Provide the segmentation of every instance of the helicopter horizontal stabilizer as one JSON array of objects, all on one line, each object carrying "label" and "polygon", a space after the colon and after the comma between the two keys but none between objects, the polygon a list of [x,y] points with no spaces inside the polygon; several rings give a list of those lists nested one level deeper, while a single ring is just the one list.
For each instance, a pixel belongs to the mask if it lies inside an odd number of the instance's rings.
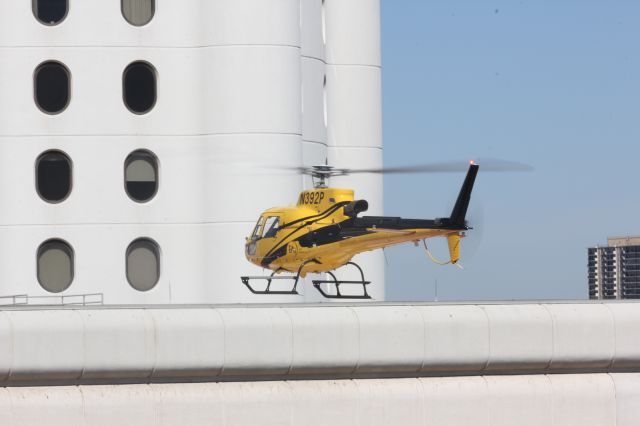
[{"label": "helicopter horizontal stabilizer", "polygon": [[469,168],[450,217],[450,222],[454,225],[458,226],[461,228],[465,228],[465,217],[470,201],[471,194],[479,166],[472,162]]}]

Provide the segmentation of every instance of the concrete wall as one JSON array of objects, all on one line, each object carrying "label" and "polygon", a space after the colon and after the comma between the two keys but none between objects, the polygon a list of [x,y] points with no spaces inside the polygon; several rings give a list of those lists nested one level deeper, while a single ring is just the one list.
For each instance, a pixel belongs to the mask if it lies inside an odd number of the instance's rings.
[{"label": "concrete wall", "polygon": [[15,425],[108,425],[201,425],[208,424],[257,425],[558,425],[637,425],[640,413],[640,304],[633,302],[606,303],[549,303],[438,305],[367,304],[227,306],[4,309],[0,311],[0,387],[0,424]]},{"label": "concrete wall", "polygon": [[493,376],[358,380],[179,384],[31,387],[0,388],[0,423],[14,426],[47,424],[71,426],[90,425],[188,425],[192,426],[222,424],[238,426],[249,425],[351,425],[523,426],[543,425],[566,426],[636,426],[640,417],[640,374],[622,373],[618,374],[571,374],[524,376]]},{"label": "concrete wall", "polygon": [[248,306],[174,307],[6,310],[0,311],[0,384],[49,384],[94,383],[117,380],[132,382],[202,380],[217,381],[271,379],[445,376],[463,374],[640,371],[640,305],[632,302],[614,303],[565,303],[494,305],[400,305]]}]

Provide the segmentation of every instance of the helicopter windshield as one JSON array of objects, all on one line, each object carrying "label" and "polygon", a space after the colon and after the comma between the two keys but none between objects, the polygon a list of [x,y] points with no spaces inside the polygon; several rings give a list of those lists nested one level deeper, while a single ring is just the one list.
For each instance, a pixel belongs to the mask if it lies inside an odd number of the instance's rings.
[{"label": "helicopter windshield", "polygon": [[275,216],[271,216],[267,218],[264,226],[265,232],[263,236],[265,238],[275,237],[278,229],[279,227],[279,217]]},{"label": "helicopter windshield", "polygon": [[260,217],[260,218],[256,224],[253,232],[252,235],[253,238],[260,238],[262,234],[262,230],[264,222],[265,217]]}]

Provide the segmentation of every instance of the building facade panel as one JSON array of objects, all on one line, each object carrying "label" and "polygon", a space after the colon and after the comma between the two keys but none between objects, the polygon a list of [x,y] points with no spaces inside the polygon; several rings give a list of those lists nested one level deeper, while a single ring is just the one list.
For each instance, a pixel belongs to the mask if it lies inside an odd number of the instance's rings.
[{"label": "building facade panel", "polygon": [[[83,326],[77,312],[71,311],[62,312],[42,311],[27,312],[23,311],[6,312],[11,325],[11,346],[14,355],[11,359],[11,367],[7,380],[14,381],[31,381],[42,380],[48,377],[60,380],[75,380],[81,376],[85,359],[84,357]],[[16,358],[17,353],[22,354]]]},{"label": "building facade panel", "polygon": [[489,360],[490,347],[489,334],[489,323],[485,312],[479,306],[448,306],[418,307],[424,319],[426,332],[425,337],[425,358],[421,371],[456,370],[466,370],[479,371],[485,368]]},{"label": "building facade panel", "polygon": [[[148,311],[153,320],[155,331],[154,335],[156,348],[154,366],[154,376],[161,377],[179,377],[184,375],[184,371],[189,371],[202,377],[212,377],[220,375],[224,362],[224,348],[217,342],[224,341],[224,326],[221,314],[214,309],[202,309],[185,312],[178,318],[163,310],[156,310]],[[193,342],[198,342],[198,349],[193,351]]]},{"label": "building facade panel", "polygon": [[422,386],[418,380],[411,379],[399,379],[391,381],[383,379],[359,380],[355,381],[358,391],[358,413],[361,424],[374,425],[388,425],[397,423],[422,425],[424,415],[424,398]]},{"label": "building facade panel", "polygon": [[[552,317],[546,308],[541,305],[488,305],[482,307],[487,316],[491,332],[489,337],[491,350],[490,358],[487,366],[487,370],[509,368],[514,364],[518,364],[518,368],[528,369],[535,368],[546,368],[552,359],[553,354]],[[519,329],[520,333],[513,333],[514,329]]]},{"label": "building facade panel", "polygon": [[616,421],[618,425],[633,425],[640,417],[640,405],[637,399],[640,386],[640,373],[613,373],[609,375],[613,381],[615,388],[616,412]]},{"label": "building facade panel", "polygon": [[147,426],[156,426],[157,412],[164,401],[160,393],[156,394],[149,386],[128,386],[120,388],[116,386],[97,386],[78,389],[81,393],[84,424],[89,425],[107,426],[118,423]]},{"label": "building facade panel", "polygon": [[423,388],[424,402],[424,424],[431,425],[472,425],[489,426],[489,401],[486,381],[483,377],[473,376],[463,381],[450,377],[423,378],[419,380]]},{"label": "building facade panel", "polygon": [[325,79],[326,65],[322,61],[311,58],[301,57],[302,77],[302,139],[306,141],[326,144],[327,122],[326,116]]},{"label": "building facade panel", "polygon": [[[418,372],[423,365],[425,348],[423,341],[425,333],[425,326],[420,313],[417,309],[408,309],[404,306],[398,307],[369,307],[363,306],[353,308],[360,324],[359,343],[360,349],[359,366],[358,371],[364,373],[370,372],[393,371]],[[403,348],[401,356],[395,351],[399,347]],[[380,322],[381,317],[386,319]]]},{"label": "building facade panel", "polygon": [[[48,135],[191,135],[229,133],[264,133],[301,134],[301,99],[299,50],[293,47],[263,46],[238,46],[189,49],[127,48],[111,49],[47,48],[27,49],[19,48],[1,49],[0,66],[11,78],[0,83],[3,95],[0,101],[0,108],[5,111],[0,119],[0,134],[5,136]],[[70,102],[63,112],[53,115],[41,112],[34,101],[34,71],[40,63],[53,60],[62,63],[68,68],[71,78]],[[152,65],[157,75],[157,102],[147,114],[135,114],[128,110],[123,101],[123,71],[134,61],[144,61]]]},{"label": "building facade panel", "polygon": [[610,425],[631,426],[637,424],[637,408],[640,397],[635,373],[621,374],[583,374],[528,376],[502,376],[364,380],[320,380],[283,382],[207,383],[189,383],[138,385],[111,385],[1,388],[0,405],[7,408],[4,419],[16,426],[39,424],[43,417],[52,425],[105,425],[117,423],[144,425],[187,423],[194,426],[216,424],[252,425],[258,423],[268,425],[351,425],[355,424],[456,425]]},{"label": "building facade panel", "polygon": [[328,64],[343,65],[357,65],[380,66],[381,62],[380,47],[380,2],[376,0],[354,0],[346,2],[341,0],[325,0],[326,42],[326,60]]},{"label": "building facade panel", "polygon": [[84,336],[83,348],[82,377],[89,379],[93,378],[128,379],[143,379],[149,376],[148,371],[153,371],[155,363],[158,343],[155,339],[155,329],[153,319],[149,312],[144,310],[128,310],[115,317],[105,310],[93,310],[91,311],[77,311],[82,320]]},{"label": "building facade panel", "polygon": [[616,393],[613,381],[608,374],[582,374],[577,376],[571,375],[548,375],[552,388],[553,425],[564,426],[582,425],[597,426],[616,423]]},{"label": "building facade panel", "polygon": [[263,309],[257,308],[252,317],[247,317],[241,309],[226,309],[219,309],[225,329],[224,339],[225,361],[222,371],[222,376],[232,376],[250,371],[257,375],[266,375],[275,373],[284,374],[290,370],[292,362],[293,335],[291,317],[283,310]]},{"label": "building facade panel", "polygon": [[334,65],[327,65],[326,97],[327,101],[327,142],[329,146],[342,147],[382,147],[381,106],[381,75],[380,68],[374,67],[361,67]]},{"label": "building facade panel", "polygon": [[[201,303],[207,300],[214,300],[220,303],[234,303],[246,299],[256,303],[302,301],[305,293],[315,292],[314,288],[301,286],[301,296],[263,296],[247,297],[248,290],[240,281],[239,276],[264,272],[259,268],[253,267],[247,262],[238,262],[238,256],[244,254],[244,238],[251,233],[254,222],[231,223],[157,224],[33,226],[0,227],[0,262],[5,278],[0,285],[0,291],[6,303],[11,303],[11,295],[28,295],[29,304],[94,303],[114,304],[119,303]],[[50,293],[39,285],[36,275],[37,248],[44,242],[52,238],[58,238],[68,243],[74,250],[74,276],[70,286],[61,293]],[[126,280],[126,250],[131,242],[142,237],[149,238],[156,242],[160,250],[160,275],[158,283],[150,290],[142,292],[133,288]],[[22,298],[17,302],[22,303],[26,300]]]},{"label": "building facade panel", "polygon": [[12,1],[0,3],[0,46],[82,46],[93,47],[100,46],[123,47],[153,46],[158,47],[194,47],[224,45],[267,45],[300,46],[299,0],[275,0],[268,2],[260,0],[185,0],[178,2],[155,1],[155,13],[148,24],[141,26],[132,25],[125,20],[121,8],[121,0],[88,3],[71,0],[66,17],[56,25],[43,25],[34,17],[31,1]]},{"label": "building facade panel", "polygon": [[624,368],[633,365],[633,360],[640,355],[640,327],[637,326],[640,324],[640,311],[637,305],[624,303],[606,304],[614,319],[615,329],[615,355],[612,366],[616,368]]},{"label": "building facade panel", "polygon": [[300,3],[301,12],[300,16],[301,26],[301,54],[303,58],[312,58],[324,62],[325,53],[326,29],[325,0],[301,0]]},{"label": "building facade panel", "polygon": [[331,368],[342,374],[349,374],[356,370],[358,364],[360,351],[359,342],[359,318],[353,310],[346,310],[335,307],[311,307],[307,309],[284,308],[291,319],[293,330],[293,355],[291,372],[295,374],[317,374],[325,368]]},{"label": "building facade panel", "polygon": [[25,387],[23,388],[14,388],[6,394],[10,401],[10,412],[5,413],[4,421],[12,425],[31,425],[42,424],[43,420],[52,425],[81,426],[85,424],[83,405],[84,401],[82,391],[76,387],[64,387],[52,388],[43,393],[42,388],[35,388]]},{"label": "building facade panel", "polygon": [[[582,306],[559,304],[546,304],[545,306],[549,311],[553,321],[553,357],[550,364],[550,368],[564,368],[589,353],[587,365],[603,368],[609,367],[612,363],[615,352],[615,329],[614,318],[610,310],[603,304],[586,305]],[[586,316],[590,318],[589,322],[583,321]]]},{"label": "building facade panel", "polygon": [[488,376],[486,380],[489,405],[489,424],[493,426],[511,426],[516,424],[520,426],[553,425],[553,390],[547,375],[538,375],[524,376],[518,375],[516,376]]}]

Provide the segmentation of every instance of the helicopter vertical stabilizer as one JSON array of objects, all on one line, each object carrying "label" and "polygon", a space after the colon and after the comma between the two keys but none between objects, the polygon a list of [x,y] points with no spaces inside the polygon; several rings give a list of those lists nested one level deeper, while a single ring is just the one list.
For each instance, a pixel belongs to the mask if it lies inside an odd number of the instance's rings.
[{"label": "helicopter vertical stabilizer", "polygon": [[460,191],[458,197],[451,214],[450,219],[451,223],[454,225],[460,226],[460,228],[465,228],[465,218],[470,200],[471,194],[479,166],[472,162],[471,163],[469,169]]}]

